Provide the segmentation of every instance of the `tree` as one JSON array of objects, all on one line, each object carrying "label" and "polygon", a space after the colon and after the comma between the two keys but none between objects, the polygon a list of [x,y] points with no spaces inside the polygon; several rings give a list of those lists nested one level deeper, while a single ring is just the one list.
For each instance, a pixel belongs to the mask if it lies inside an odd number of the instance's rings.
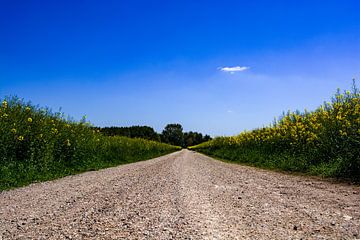
[{"label": "tree", "polygon": [[158,134],[152,127],[144,126],[117,127],[112,127],[96,128],[93,129],[100,130],[104,135],[113,136],[124,136],[132,138],[140,138],[157,141],[162,141],[162,142],[183,147],[193,146],[201,143],[212,139],[209,135],[205,135],[205,136],[200,133],[191,131],[187,132],[183,132],[183,127],[179,124],[169,124],[163,129],[162,134]]},{"label": "tree", "polygon": [[181,125],[179,124],[168,124],[164,129],[162,132],[161,138],[163,142],[178,146],[183,146],[184,144],[184,139],[183,129]]},{"label": "tree", "polygon": [[212,139],[209,135],[205,135],[203,139],[203,142],[210,141]]},{"label": "tree", "polygon": [[140,138],[157,141],[161,141],[158,133],[156,133],[154,129],[150,127],[146,126],[132,126],[130,127],[105,127],[100,129],[101,132],[106,135],[111,136],[124,136],[132,138]]},{"label": "tree", "polygon": [[211,140],[211,137],[208,135],[203,136],[201,133],[195,132],[189,131],[191,132],[185,132],[184,135],[184,145],[182,146],[186,147],[196,145],[201,143],[207,141]]}]

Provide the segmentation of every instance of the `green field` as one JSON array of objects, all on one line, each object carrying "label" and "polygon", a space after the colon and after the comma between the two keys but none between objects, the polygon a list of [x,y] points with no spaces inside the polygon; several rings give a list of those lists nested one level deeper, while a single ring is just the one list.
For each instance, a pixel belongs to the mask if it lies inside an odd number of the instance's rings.
[{"label": "green field", "polygon": [[[14,97],[1,100],[0,112],[0,190],[21,186],[34,182],[43,181],[77,173],[148,159],[166,154],[178,150],[178,147],[154,141],[137,138],[132,139],[120,136],[105,136],[87,122],[85,118],[78,122],[66,119],[62,113],[54,113],[46,108],[41,108]],[[299,172],[320,176],[345,178],[360,181],[360,106],[359,91],[354,83],[352,90],[342,93],[338,91],[332,98],[330,102],[325,103],[315,110],[310,112],[288,112],[275,122],[267,127],[260,128],[250,131],[245,131],[236,136],[230,137],[218,137],[210,141],[194,146],[190,148],[208,155],[231,161],[265,168]]]},{"label": "green field", "polygon": [[197,151],[222,159],[240,163],[244,163],[260,167],[290,171],[301,172],[309,174],[330,177],[335,177],[351,179],[356,181],[360,181],[360,105],[359,92],[354,82],[352,90],[341,93],[339,89],[330,102],[325,103],[314,111],[294,112],[289,112],[283,115],[279,120],[267,127],[260,128],[250,131],[245,131],[236,136],[230,137],[217,137],[211,141],[200,144],[190,148]]},{"label": "green field", "polygon": [[103,168],[152,158],[176,151],[179,147],[153,141],[141,139],[133,139],[117,136],[112,137],[103,135],[92,128],[90,124],[86,122],[85,118],[78,122],[65,119],[61,113],[52,113],[50,109],[36,107],[17,98],[10,98],[1,100],[0,115],[0,190],[21,186],[38,181],[43,181],[90,170],[95,170]]}]

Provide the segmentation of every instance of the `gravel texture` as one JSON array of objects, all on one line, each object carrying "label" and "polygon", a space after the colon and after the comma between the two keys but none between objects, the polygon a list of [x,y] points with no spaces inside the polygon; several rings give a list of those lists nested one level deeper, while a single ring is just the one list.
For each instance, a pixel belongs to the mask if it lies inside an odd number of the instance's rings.
[{"label": "gravel texture", "polygon": [[185,150],[147,161],[67,177],[53,181],[38,183],[25,187],[0,193],[0,239],[360,239],[360,187],[346,184],[333,183],[307,177],[290,175],[221,162],[197,153]]}]

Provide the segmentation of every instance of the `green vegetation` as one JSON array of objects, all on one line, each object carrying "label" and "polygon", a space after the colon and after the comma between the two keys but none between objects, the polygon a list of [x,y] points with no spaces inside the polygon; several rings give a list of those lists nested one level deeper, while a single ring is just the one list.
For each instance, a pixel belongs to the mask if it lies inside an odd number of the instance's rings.
[{"label": "green vegetation", "polygon": [[316,175],[333,177],[350,178],[356,181],[360,181],[360,95],[354,81],[353,89],[342,94],[339,90],[333,98],[331,102],[325,103],[313,112],[289,112],[283,115],[280,119],[270,126],[243,132],[237,136],[231,137],[219,137],[191,148],[215,157],[236,162],[249,164],[254,166],[291,171],[303,172]]},{"label": "green vegetation", "polygon": [[148,159],[176,151],[179,147],[153,141],[116,136],[105,136],[91,126],[83,119],[79,122],[64,119],[63,115],[59,113],[53,113],[48,109],[41,109],[16,98],[1,100],[0,113],[0,190],[21,186],[37,181],[43,181],[85,171],[98,169]]},{"label": "green vegetation", "polygon": [[175,145],[179,146],[183,146],[183,129],[181,125],[179,124],[168,124],[164,129],[161,136],[162,141],[165,142]]},{"label": "green vegetation", "polygon": [[190,131],[189,132],[185,132],[183,136],[183,146],[186,147],[197,145],[204,142],[212,140],[210,139],[212,138],[208,135],[204,135],[204,137],[201,133]]},{"label": "green vegetation", "polygon": [[112,126],[112,127],[97,128],[102,133],[109,136],[125,136],[131,138],[139,138],[151,140],[160,142],[160,135],[157,133],[155,131],[152,127],[146,126],[141,126],[121,127],[116,127]]},{"label": "green vegetation", "polygon": [[193,132],[192,131],[188,132],[183,132],[183,127],[179,124],[176,123],[172,124],[167,124],[162,132],[161,137],[162,142],[168,143],[170,144],[184,147],[184,148],[202,143],[211,140],[211,137],[208,135],[203,136],[201,133]]},{"label": "green vegetation", "polygon": [[111,127],[97,128],[93,128],[108,136],[124,136],[132,138],[141,138],[160,142],[167,143],[172,145],[184,147],[184,148],[202,143],[211,140],[211,137],[208,135],[203,136],[201,133],[191,131],[189,132],[183,132],[183,127],[179,124],[167,124],[161,134],[157,133],[152,127],[144,126],[118,127],[113,126]]}]

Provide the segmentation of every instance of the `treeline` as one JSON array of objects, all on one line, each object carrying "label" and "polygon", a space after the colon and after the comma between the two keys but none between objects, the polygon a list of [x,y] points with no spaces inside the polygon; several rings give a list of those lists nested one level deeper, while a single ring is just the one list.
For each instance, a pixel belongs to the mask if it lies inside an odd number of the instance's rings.
[{"label": "treeline", "polygon": [[161,142],[166,143],[177,146],[186,147],[195,145],[211,140],[211,137],[208,135],[204,135],[201,133],[191,131],[187,132],[183,132],[183,127],[179,124],[168,124],[160,134],[155,131],[152,127],[146,126],[117,127],[113,126],[111,127],[97,128],[102,134],[109,136],[124,136],[132,138],[139,138]]},{"label": "treeline", "polygon": [[208,135],[204,135],[204,137],[201,133],[195,132],[189,131],[191,132],[183,132],[183,127],[179,124],[168,124],[164,129],[161,134],[161,138],[162,142],[177,146],[187,147],[200,144],[201,143],[211,140],[211,137]]},{"label": "treeline", "polygon": [[121,127],[117,127],[111,126],[113,127],[109,127],[99,128],[100,132],[108,136],[124,136],[132,138],[139,138],[156,141],[160,142],[161,139],[159,134],[151,127],[147,126],[141,126]]}]

